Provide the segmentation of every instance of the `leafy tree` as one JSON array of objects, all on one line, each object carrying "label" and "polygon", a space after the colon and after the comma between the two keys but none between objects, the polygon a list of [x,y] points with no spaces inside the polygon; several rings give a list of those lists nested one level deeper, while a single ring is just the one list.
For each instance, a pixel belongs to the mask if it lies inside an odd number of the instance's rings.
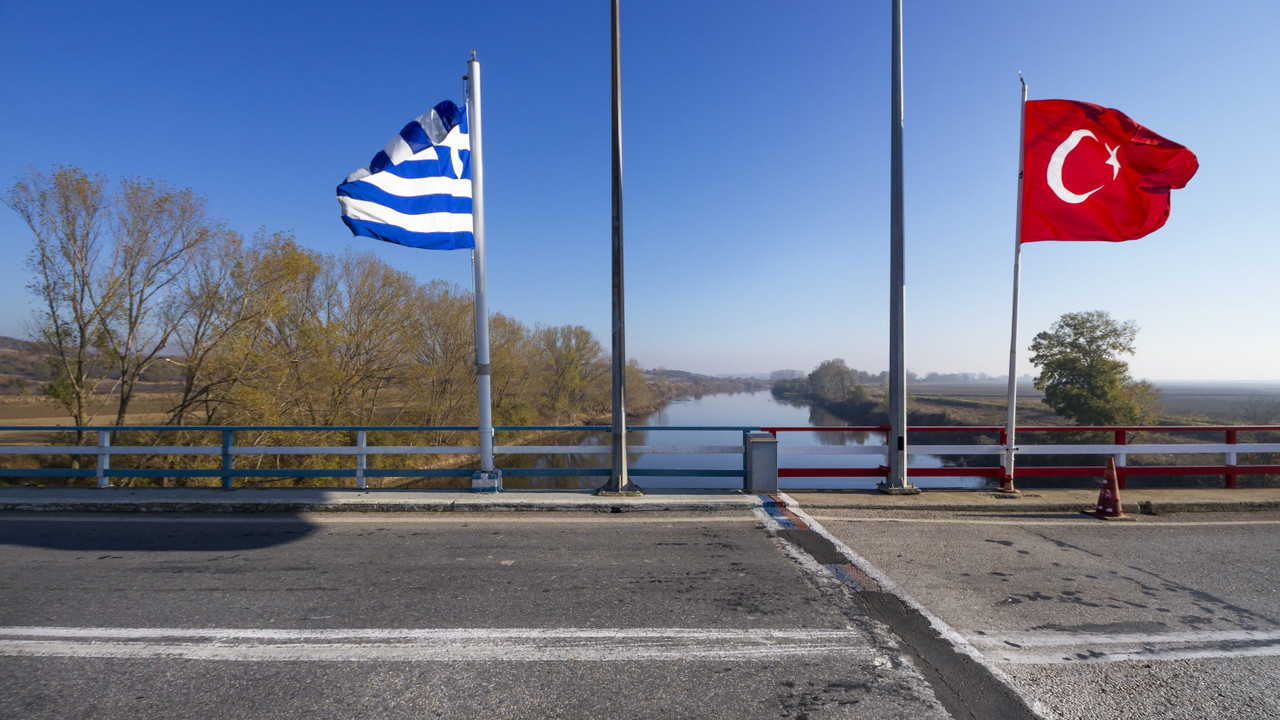
[{"label": "leafy tree", "polygon": [[822,400],[830,402],[838,402],[845,399],[852,388],[856,385],[855,372],[850,370],[843,359],[836,358],[822,362],[808,377],[811,393]]},{"label": "leafy tree", "polygon": [[[645,379],[644,371],[637,360],[633,358],[627,362],[624,372],[624,379],[626,391],[626,402],[629,414],[632,410],[640,408],[649,408],[653,402],[654,396],[649,384]],[[610,384],[612,381],[612,373],[610,373]]]},{"label": "leafy tree", "polygon": [[537,327],[534,336],[538,354],[539,373],[544,383],[543,397],[544,407],[555,424],[577,421],[576,415],[583,412],[600,412],[608,409],[610,400],[611,369],[608,356],[600,343],[589,330],[581,326],[561,326],[557,327]]},{"label": "leafy tree", "polygon": [[287,300],[283,292],[290,278],[316,271],[316,258],[301,251],[288,234],[267,235],[261,231],[250,246],[238,233],[223,230],[193,253],[191,270],[184,277],[175,301],[181,321],[173,337],[180,359],[165,358],[182,369],[182,391],[170,414],[169,424],[217,424],[230,421],[226,416],[233,407],[231,394],[259,361],[253,348],[260,347],[271,317],[278,316]]},{"label": "leafy tree", "polygon": [[536,425],[539,418],[537,411],[538,391],[535,385],[534,359],[538,352],[532,335],[527,326],[501,313],[494,313],[490,319],[490,345],[491,387],[494,419],[496,425]]},{"label": "leafy tree", "polygon": [[1129,376],[1128,363],[1120,359],[1120,355],[1132,355],[1138,327],[1133,321],[1118,322],[1103,310],[1065,314],[1046,331],[1037,334],[1030,347],[1034,355],[1031,360],[1041,371],[1033,384],[1045,394],[1045,402],[1058,414],[1086,425],[1134,424],[1148,422],[1154,417],[1159,392],[1149,383],[1136,381]]},{"label": "leafy tree", "polygon": [[475,418],[478,403],[475,367],[475,314],[472,294],[453,284],[438,280],[418,288],[413,305],[416,309],[409,335],[410,384],[421,410],[414,414],[424,425],[462,425]]}]

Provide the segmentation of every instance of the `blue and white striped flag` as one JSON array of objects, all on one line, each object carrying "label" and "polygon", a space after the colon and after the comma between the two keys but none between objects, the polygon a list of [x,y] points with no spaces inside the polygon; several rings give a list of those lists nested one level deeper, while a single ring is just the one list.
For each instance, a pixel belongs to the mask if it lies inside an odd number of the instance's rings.
[{"label": "blue and white striped flag", "polygon": [[443,101],[405,127],[374,157],[369,166],[353,173],[337,189],[343,220],[354,234],[418,248],[445,249],[474,248],[469,138],[465,108],[460,108],[450,101]]}]

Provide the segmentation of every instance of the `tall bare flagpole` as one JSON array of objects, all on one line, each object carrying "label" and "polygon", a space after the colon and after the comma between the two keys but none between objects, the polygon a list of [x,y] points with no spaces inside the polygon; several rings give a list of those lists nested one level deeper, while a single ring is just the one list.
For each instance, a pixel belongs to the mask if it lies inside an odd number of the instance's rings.
[{"label": "tall bare flagpole", "polygon": [[612,0],[611,8],[612,34],[612,432],[611,475],[609,481],[596,492],[603,495],[639,495],[642,491],[630,481],[627,465],[626,427],[624,285],[621,132],[621,94],[619,0]]},{"label": "tall bare flagpole", "polygon": [[473,475],[472,492],[497,492],[502,490],[501,474],[494,466],[494,430],[492,425],[489,338],[486,293],[483,177],[480,87],[480,67],[473,50],[467,73],[468,134],[470,138],[474,248],[473,254],[476,351],[479,414],[478,421],[481,469]]},{"label": "tall bare flagpole", "polygon": [[1012,322],[1007,396],[1008,400],[1006,431],[1005,473],[998,490],[1007,493],[1017,493],[1014,484],[1014,478],[1016,414],[1016,385],[1018,350],[1019,297],[1022,214],[1023,198],[1023,183],[1025,168],[1025,120],[1027,96],[1027,84],[1019,72],[1021,90],[1019,148],[1019,163],[1017,201],[1017,216],[1015,230],[1015,249],[1013,273]]},{"label": "tall bare flagpole", "polygon": [[885,482],[878,487],[881,491],[893,494],[919,493],[919,489],[910,484],[907,471],[907,427],[904,307],[905,303],[903,169],[903,136],[904,115],[902,59],[902,0],[893,0],[892,5],[891,180],[891,207],[890,230],[891,235],[890,308],[889,430],[887,438],[888,474]]}]

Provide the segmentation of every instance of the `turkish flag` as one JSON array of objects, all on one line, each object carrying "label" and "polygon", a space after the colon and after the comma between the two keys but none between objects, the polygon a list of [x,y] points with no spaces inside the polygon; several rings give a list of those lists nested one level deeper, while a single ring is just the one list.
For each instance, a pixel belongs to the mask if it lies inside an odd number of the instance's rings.
[{"label": "turkish flag", "polygon": [[1020,242],[1047,241],[1122,241],[1140,238],[1162,227],[1170,210],[1169,190],[1184,187],[1198,169],[1198,159],[1189,149],[1153,133],[1117,110],[1069,100],[1042,100],[1025,102],[1023,197]]}]

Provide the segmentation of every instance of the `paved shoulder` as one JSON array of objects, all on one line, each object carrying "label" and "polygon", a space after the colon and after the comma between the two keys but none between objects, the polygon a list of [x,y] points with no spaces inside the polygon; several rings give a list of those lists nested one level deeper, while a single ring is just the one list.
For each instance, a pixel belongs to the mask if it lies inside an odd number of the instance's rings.
[{"label": "paved shoulder", "polygon": [[1280,600],[1276,599],[1274,561],[1280,546],[1280,515],[1254,512],[1144,517],[1129,523],[1108,523],[1071,514],[1015,517],[985,513],[896,516],[831,510],[818,514],[825,526],[896,582],[1058,717],[1233,718],[1280,717]]}]

